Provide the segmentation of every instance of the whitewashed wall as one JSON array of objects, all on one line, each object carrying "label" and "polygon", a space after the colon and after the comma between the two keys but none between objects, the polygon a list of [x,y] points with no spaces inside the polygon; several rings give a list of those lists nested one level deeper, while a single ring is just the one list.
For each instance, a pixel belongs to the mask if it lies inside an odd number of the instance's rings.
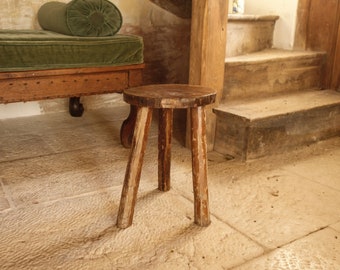
[{"label": "whitewashed wall", "polygon": [[245,0],[245,13],[251,14],[266,15],[277,15],[281,17],[277,22],[275,28],[273,46],[279,48],[288,49],[292,49],[294,44],[294,40],[296,20],[297,12],[298,0]]}]

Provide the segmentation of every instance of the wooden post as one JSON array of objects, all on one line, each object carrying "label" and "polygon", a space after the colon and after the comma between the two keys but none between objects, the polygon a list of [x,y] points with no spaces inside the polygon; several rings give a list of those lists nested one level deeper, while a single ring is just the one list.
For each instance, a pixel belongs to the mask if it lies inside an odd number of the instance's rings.
[{"label": "wooden post", "polygon": [[335,45],[335,49],[333,65],[332,74],[331,84],[331,88],[336,90],[339,91],[340,91],[340,69],[339,65],[340,59],[340,15],[340,2],[338,2],[337,21],[337,36]]},{"label": "wooden post", "polygon": [[[228,7],[228,0],[192,0],[192,18],[191,33],[190,56],[189,84],[207,86],[217,90],[216,104],[212,106],[217,106],[222,95],[224,79],[225,50],[226,46],[226,35]],[[211,106],[207,106],[207,138],[208,150],[212,150],[214,141],[216,119]],[[189,141],[190,135],[190,127],[187,127],[187,142]]]},{"label": "wooden post", "polygon": [[[335,53],[333,65],[333,71],[332,75],[331,88],[336,90],[339,91],[340,91],[340,68],[338,64],[336,63],[340,63],[340,24],[338,24],[338,37],[336,43],[335,49]],[[338,15],[340,11],[340,3],[338,9],[339,10]],[[340,17],[339,20],[340,22]]]},{"label": "wooden post", "polygon": [[329,88],[338,89],[339,85],[340,69],[338,68],[338,64],[340,56],[340,39],[339,35],[340,31],[339,23],[340,19],[340,0],[331,0],[327,1],[315,0],[300,0],[298,5],[297,22],[294,47],[296,49],[304,49],[318,51],[327,51],[327,59],[322,77],[322,88]]}]

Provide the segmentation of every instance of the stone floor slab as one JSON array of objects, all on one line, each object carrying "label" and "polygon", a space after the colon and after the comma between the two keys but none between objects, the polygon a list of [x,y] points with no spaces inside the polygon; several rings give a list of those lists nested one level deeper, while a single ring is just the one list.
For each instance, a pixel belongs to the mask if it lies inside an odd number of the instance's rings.
[{"label": "stone floor slab", "polygon": [[50,133],[54,132],[59,129],[68,128],[77,128],[83,126],[96,124],[106,122],[114,121],[118,121],[122,122],[127,116],[129,112],[129,105],[124,105],[119,107],[109,108],[105,108],[98,110],[89,111],[85,111],[82,117],[72,117],[67,113],[54,113],[46,114],[35,116],[18,118],[10,119],[4,119],[0,120],[3,127],[0,131],[0,135],[13,134],[28,134],[26,133],[35,134]]},{"label": "stone floor slab", "polygon": [[32,134],[22,135],[16,136],[16,135],[1,137],[0,144],[0,162],[15,160],[20,159],[25,159],[38,156],[42,156],[52,154],[54,153],[54,150],[47,144],[44,141],[40,136]]},{"label": "stone floor slab", "polygon": [[252,270],[256,269],[267,270],[291,270],[300,269],[317,270],[321,269],[334,270],[340,269],[340,233],[330,229],[324,229],[307,236],[306,237],[272,252],[267,255],[259,257],[260,258],[251,261],[239,267],[233,268],[233,270]]},{"label": "stone floor slab", "polygon": [[44,135],[43,139],[55,152],[60,153],[65,152],[100,146],[120,146],[120,130],[116,127],[118,127],[120,123],[108,122],[103,123],[95,124],[83,126],[76,128],[76,129],[70,126],[58,130],[58,132],[49,133]]},{"label": "stone floor slab", "polygon": [[3,185],[4,187],[2,180],[1,182],[1,177],[0,180],[0,212],[6,209],[10,208],[10,205],[6,197],[6,195],[3,189]]},{"label": "stone floor slab", "polygon": [[9,163],[0,163],[0,176],[5,186],[12,195],[12,200],[16,206],[23,204],[29,204],[59,199],[65,197],[70,197],[98,190],[112,186],[121,185],[124,179],[124,170],[121,169],[126,166],[128,150],[123,148],[119,151],[113,151],[113,149],[108,147],[94,149],[68,152],[59,154],[25,160],[20,160]]},{"label": "stone floor slab", "polygon": [[191,269],[205,269],[219,267],[228,268],[242,263],[263,253],[263,249],[250,240],[214,218],[212,225],[206,228],[202,228],[193,224],[193,204],[172,191],[165,193],[153,189],[146,185],[142,185],[140,195],[137,203],[133,225],[127,229],[123,230],[115,228],[115,221],[120,192],[119,188],[111,188],[88,196],[84,196],[21,208],[0,215],[2,229],[0,233],[1,240],[0,247],[0,263],[3,269],[45,269],[49,265],[56,269],[113,269],[147,269],[167,269],[162,267],[177,265],[177,269],[192,267]]},{"label": "stone floor slab", "polygon": [[328,152],[321,156],[317,156],[306,160],[297,164],[290,165],[283,168],[288,171],[293,172],[299,175],[307,178],[314,181],[330,187],[336,189],[340,191],[340,150],[338,149]]},{"label": "stone floor slab", "polygon": [[339,232],[340,232],[340,222],[337,223],[330,226],[330,227]]},{"label": "stone floor slab", "polygon": [[[228,172],[223,170],[223,165],[219,166],[210,166],[209,175],[209,186],[211,210],[213,214],[219,217],[220,219],[238,229],[254,240],[270,249],[276,248],[325,226],[332,224],[338,220],[340,215],[340,192],[315,182],[307,180],[303,177],[289,174],[285,171],[277,170],[257,173],[256,171],[250,176],[238,178],[237,175],[231,176]],[[175,184],[174,188],[189,199],[192,199],[192,190],[190,181],[181,181],[179,176],[172,180]],[[184,178],[190,179],[190,172]]]}]

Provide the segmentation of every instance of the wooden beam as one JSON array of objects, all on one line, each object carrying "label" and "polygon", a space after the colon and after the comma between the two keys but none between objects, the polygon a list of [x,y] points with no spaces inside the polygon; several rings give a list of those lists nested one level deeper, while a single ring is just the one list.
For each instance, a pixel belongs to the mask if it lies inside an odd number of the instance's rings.
[{"label": "wooden beam", "polygon": [[340,91],[340,64],[339,66],[340,60],[340,14],[340,3],[338,3],[338,9],[337,13],[338,15],[336,24],[338,28],[337,31],[337,37],[336,41],[334,57],[332,73],[331,86],[331,88],[336,90]]},{"label": "wooden beam", "polygon": [[327,51],[327,61],[325,67],[324,79],[322,84],[324,88],[330,88],[333,74],[333,64],[335,59],[335,55],[337,44],[337,38],[339,23],[339,0],[330,0],[326,1],[318,0],[312,0],[311,3],[308,23],[307,30],[307,49],[314,50]]},{"label": "wooden beam", "polygon": [[307,46],[307,40],[308,24],[311,5],[311,0],[299,0],[298,5],[297,14],[295,35],[294,44],[294,49],[299,50],[305,50]]},{"label": "wooden beam", "polygon": [[297,15],[297,22],[295,36],[294,49],[321,51],[327,51],[327,61],[325,65],[322,84],[323,88],[329,88],[339,90],[340,88],[340,68],[338,64],[340,61],[340,0],[331,0],[327,1],[319,0],[299,0]]},{"label": "wooden beam", "polygon": [[[192,15],[191,34],[189,84],[201,85],[213,88],[217,91],[217,96],[215,106],[217,106],[222,95],[224,76],[224,68],[226,41],[228,9],[228,1],[224,0],[192,0]],[[215,130],[215,116],[212,111],[212,107],[208,105],[207,112],[207,138],[208,150],[212,150],[213,146]],[[191,128],[187,128],[187,139],[188,137],[188,132]]]}]

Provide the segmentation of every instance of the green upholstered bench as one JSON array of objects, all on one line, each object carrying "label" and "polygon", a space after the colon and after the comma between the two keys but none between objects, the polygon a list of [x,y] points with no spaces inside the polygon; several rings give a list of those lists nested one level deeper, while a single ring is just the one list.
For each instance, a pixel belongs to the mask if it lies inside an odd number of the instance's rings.
[{"label": "green upholstered bench", "polygon": [[[94,37],[71,36],[43,30],[0,30],[0,103],[21,102],[66,97],[70,98],[70,113],[74,116],[81,116],[84,108],[80,102],[80,96],[108,93],[119,93],[132,86],[137,86],[142,83],[143,57],[143,39],[138,36],[117,34],[112,36]],[[121,141],[127,146],[128,142]]]}]

